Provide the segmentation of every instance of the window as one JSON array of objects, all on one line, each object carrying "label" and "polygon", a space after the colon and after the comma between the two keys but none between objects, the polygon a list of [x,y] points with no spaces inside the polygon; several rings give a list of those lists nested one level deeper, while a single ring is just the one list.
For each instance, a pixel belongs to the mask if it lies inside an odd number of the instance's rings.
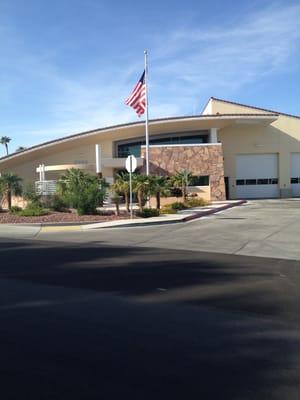
[{"label": "window", "polygon": [[[179,134],[169,134],[168,136],[156,138],[151,138],[150,136],[149,143],[151,145],[157,145],[188,144],[197,144],[208,143],[209,139],[208,131],[201,131],[196,133],[186,134],[181,133]],[[123,143],[117,144],[117,156],[120,158],[124,158],[131,154],[137,156],[135,157],[140,157],[141,153],[141,146],[146,144],[144,138],[139,138],[139,140],[127,143],[121,144]]]},{"label": "window", "polygon": [[257,182],[258,185],[267,185],[269,183],[269,179],[267,178],[263,178],[265,179],[258,179]]},{"label": "window", "polygon": [[191,179],[189,186],[209,186],[209,176],[192,176]]},{"label": "window", "polygon": [[[247,180],[242,179],[238,179],[236,180],[236,184],[237,186],[246,185],[263,185],[274,184],[278,184],[278,178],[260,178],[258,179],[245,179]],[[296,178],[291,178],[294,179],[298,179]]]},{"label": "window", "polygon": [[140,157],[141,155],[141,145],[144,143],[142,142],[137,142],[133,143],[130,143],[118,146],[118,157],[121,158],[125,158],[129,155],[133,155],[136,157]]},{"label": "window", "polygon": [[291,178],[291,184],[296,184],[300,183],[300,178],[296,177],[292,177],[294,178]]},{"label": "window", "polygon": [[246,179],[246,180],[245,184],[248,185],[256,185],[256,179]]}]

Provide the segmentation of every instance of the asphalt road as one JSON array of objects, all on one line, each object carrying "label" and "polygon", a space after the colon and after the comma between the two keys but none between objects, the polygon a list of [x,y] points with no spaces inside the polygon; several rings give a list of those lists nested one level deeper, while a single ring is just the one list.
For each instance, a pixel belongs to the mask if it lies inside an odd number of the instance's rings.
[{"label": "asphalt road", "polygon": [[[244,255],[201,250],[201,242],[213,236],[213,225],[232,236],[236,228],[236,241],[246,233],[250,215],[256,218],[256,235],[275,225],[278,232],[293,226],[290,213],[283,211],[277,219],[272,214],[270,203],[263,203],[259,208],[255,203],[252,208],[228,212],[212,218],[185,225],[162,227],[155,232],[152,228],[122,229],[87,233],[74,232],[45,234],[14,238],[9,231],[0,241],[0,399],[50,400],[87,399],[178,399],[187,398],[216,399],[295,400],[300,398],[300,327],[299,261],[293,259],[295,253],[283,258],[251,257]],[[299,213],[296,207],[292,218],[295,222]],[[249,226],[248,243],[254,240]],[[194,246],[196,251],[182,249],[185,242],[187,248]],[[287,246],[284,254],[289,255]]]}]

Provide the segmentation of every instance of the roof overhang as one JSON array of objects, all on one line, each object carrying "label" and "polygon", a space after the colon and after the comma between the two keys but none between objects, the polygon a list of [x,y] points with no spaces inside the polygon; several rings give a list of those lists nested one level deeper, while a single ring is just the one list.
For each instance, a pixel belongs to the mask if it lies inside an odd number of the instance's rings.
[{"label": "roof overhang", "polygon": [[[97,143],[97,136],[99,141],[107,139],[112,141],[126,139],[127,135],[133,132],[142,136],[144,133],[145,122],[136,122],[99,129],[80,133],[43,143],[13,154],[0,158],[0,165],[13,163],[20,160],[26,162],[41,156],[45,156],[49,151],[63,151],[68,148],[78,145],[79,142],[84,145]],[[221,129],[230,126],[260,125],[267,126],[278,119],[278,114],[226,114],[222,115],[219,114],[215,115],[203,115],[158,119],[149,121],[149,128],[150,134],[169,133],[200,130],[207,130],[211,128]]]}]

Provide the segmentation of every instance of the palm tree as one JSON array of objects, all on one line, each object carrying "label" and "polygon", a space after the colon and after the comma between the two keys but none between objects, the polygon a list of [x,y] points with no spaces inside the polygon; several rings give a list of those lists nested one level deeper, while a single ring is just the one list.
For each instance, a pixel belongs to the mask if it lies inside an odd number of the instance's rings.
[{"label": "palm tree", "polygon": [[130,212],[129,205],[130,185],[129,178],[129,174],[127,173],[121,173],[116,175],[116,180],[114,184],[112,186],[113,191],[120,194],[124,195],[125,203],[126,208],[127,212]]},{"label": "palm tree", "polygon": [[0,143],[5,146],[7,155],[9,154],[8,151],[8,144],[11,140],[10,138],[6,136],[2,136],[0,139]]},{"label": "palm tree", "polygon": [[150,190],[151,194],[155,195],[156,199],[156,207],[159,211],[160,207],[160,201],[161,195],[166,196],[170,193],[170,183],[168,178],[164,176],[161,176],[153,175],[149,177],[150,181]]},{"label": "palm tree", "polygon": [[114,188],[112,188],[113,191],[111,193],[111,201],[115,204],[116,208],[116,211],[115,213],[118,217],[120,214],[120,203],[122,198],[123,197],[119,196],[118,192],[116,192],[115,193]]},{"label": "palm tree", "polygon": [[133,190],[137,195],[138,199],[138,203],[140,211],[142,212],[148,193],[149,195],[150,187],[150,180],[149,176],[143,175],[133,174],[132,179],[133,177]]},{"label": "palm tree", "polygon": [[65,174],[61,175],[61,176],[57,182],[57,191],[62,195],[63,195],[67,192],[80,192],[81,189],[82,191],[82,187],[87,185],[89,181],[89,175],[83,171],[79,169],[72,168],[68,170],[67,170]]},{"label": "palm tree", "polygon": [[21,183],[22,179],[18,176],[15,174],[8,172],[1,174],[0,181],[0,193],[4,196],[5,196],[7,201],[8,209],[11,210],[12,196],[12,195],[16,195],[17,196],[22,194],[22,187]]},{"label": "palm tree", "polygon": [[174,186],[181,189],[182,193],[182,198],[183,202],[185,202],[187,197],[187,188],[191,182],[192,174],[191,172],[187,170],[182,170],[184,171],[177,172],[172,178],[172,182]]}]

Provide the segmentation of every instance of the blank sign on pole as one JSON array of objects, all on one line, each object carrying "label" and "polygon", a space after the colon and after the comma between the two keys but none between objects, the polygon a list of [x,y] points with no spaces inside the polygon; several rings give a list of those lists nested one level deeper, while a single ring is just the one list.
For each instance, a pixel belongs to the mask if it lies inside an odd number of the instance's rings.
[{"label": "blank sign on pole", "polygon": [[134,172],[137,167],[137,160],[135,156],[133,155],[129,155],[126,159],[125,166],[127,171],[130,173]]},{"label": "blank sign on pole", "polygon": [[133,217],[133,205],[132,186],[132,172],[134,172],[137,166],[137,160],[135,156],[131,155],[129,155],[126,160],[125,165],[127,172],[128,170],[130,181],[130,214],[131,220]]}]

